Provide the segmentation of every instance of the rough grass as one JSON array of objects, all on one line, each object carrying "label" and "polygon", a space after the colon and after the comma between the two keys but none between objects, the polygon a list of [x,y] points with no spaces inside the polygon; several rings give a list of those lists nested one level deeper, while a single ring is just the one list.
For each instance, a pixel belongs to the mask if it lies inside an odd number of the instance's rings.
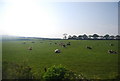
[{"label": "rough grass", "polygon": [[[89,79],[95,79],[99,78],[104,79],[113,79],[117,75],[118,69],[118,54],[108,54],[107,51],[112,49],[118,51],[118,41],[116,40],[35,40],[34,39],[35,43],[31,43],[31,41],[26,41],[26,44],[21,44],[24,42],[22,41],[3,41],[2,53],[3,53],[2,57],[3,61],[19,63],[25,61],[32,67],[34,72],[42,74],[44,71],[45,66],[47,68],[53,65],[57,65],[61,64],[71,70],[78,73],[79,74],[81,73]],[[56,42],[71,42],[71,46],[66,47],[68,48],[63,48],[59,46],[54,44]],[[54,51],[56,49],[60,49],[61,51],[61,53],[59,54],[55,54]],[[92,46],[93,49],[92,50],[86,49],[86,46]],[[34,50],[30,51],[26,49],[29,47],[32,46]],[[114,44],[114,46],[110,46],[110,42]],[[52,42],[51,46],[50,43],[50,42]],[[42,42],[44,43],[39,43]]]}]

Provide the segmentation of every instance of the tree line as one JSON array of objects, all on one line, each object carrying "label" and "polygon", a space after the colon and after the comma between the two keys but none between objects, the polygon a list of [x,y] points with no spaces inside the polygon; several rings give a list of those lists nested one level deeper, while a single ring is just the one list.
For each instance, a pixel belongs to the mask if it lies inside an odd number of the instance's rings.
[{"label": "tree line", "polygon": [[111,35],[107,34],[103,36],[101,35],[96,34],[90,35],[85,34],[76,36],[77,35],[70,36],[72,35],[68,35],[68,38],[67,35],[68,34],[64,35],[64,39],[69,39],[82,40],[119,40],[120,39],[120,35],[116,35],[115,37],[115,35]]}]

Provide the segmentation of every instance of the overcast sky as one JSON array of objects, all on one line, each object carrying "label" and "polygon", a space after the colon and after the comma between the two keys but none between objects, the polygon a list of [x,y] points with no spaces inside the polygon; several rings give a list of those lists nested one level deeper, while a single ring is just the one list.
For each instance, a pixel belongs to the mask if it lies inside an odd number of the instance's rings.
[{"label": "overcast sky", "polygon": [[116,2],[41,2],[34,0],[23,0],[25,1],[17,0],[13,0],[7,1],[1,0],[0,3],[0,34],[9,35],[27,36],[44,37],[61,37],[59,38],[63,37],[63,34],[66,33],[70,35],[88,34],[92,34],[96,33],[100,35],[110,34],[111,35],[117,35],[118,33],[118,3]]}]

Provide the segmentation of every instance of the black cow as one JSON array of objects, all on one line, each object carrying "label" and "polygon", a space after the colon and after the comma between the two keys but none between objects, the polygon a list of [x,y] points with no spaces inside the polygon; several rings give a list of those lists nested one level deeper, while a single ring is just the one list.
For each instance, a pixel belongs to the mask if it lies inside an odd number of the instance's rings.
[{"label": "black cow", "polygon": [[114,46],[114,44],[110,44],[110,46]]},{"label": "black cow", "polygon": [[67,45],[71,45],[70,41],[69,43],[68,41]]},{"label": "black cow", "polygon": [[65,43],[64,45],[63,43],[62,47],[66,47]]},{"label": "black cow", "polygon": [[111,54],[117,54],[117,52],[112,50],[108,50],[108,53]]},{"label": "black cow", "polygon": [[32,43],[35,43],[33,40]]},{"label": "black cow", "polygon": [[92,49],[92,47],[88,46],[85,47],[88,49]]}]

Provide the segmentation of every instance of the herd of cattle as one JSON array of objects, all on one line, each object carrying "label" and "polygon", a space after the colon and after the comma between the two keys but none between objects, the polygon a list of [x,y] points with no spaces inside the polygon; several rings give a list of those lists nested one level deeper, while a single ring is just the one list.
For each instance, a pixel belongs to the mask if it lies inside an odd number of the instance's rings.
[{"label": "herd of cattle", "polygon": [[[57,42],[54,43],[50,42],[50,46],[52,44],[58,45],[64,48],[66,48],[66,47],[71,45],[71,42],[63,43],[64,42],[60,43],[55,43]],[[111,54],[118,54],[116,51],[112,50],[108,50],[108,53]],[[60,49],[55,49],[54,52],[58,54],[62,52],[61,51]],[[92,47],[90,46],[86,46],[86,49],[90,49],[91,51]],[[33,48],[32,47],[28,47],[28,50],[32,50]],[[110,46],[114,46],[114,44],[110,44]],[[33,40],[31,43],[35,43]],[[26,42],[23,42],[23,44],[26,44]],[[39,42],[42,43],[44,42]]]}]

